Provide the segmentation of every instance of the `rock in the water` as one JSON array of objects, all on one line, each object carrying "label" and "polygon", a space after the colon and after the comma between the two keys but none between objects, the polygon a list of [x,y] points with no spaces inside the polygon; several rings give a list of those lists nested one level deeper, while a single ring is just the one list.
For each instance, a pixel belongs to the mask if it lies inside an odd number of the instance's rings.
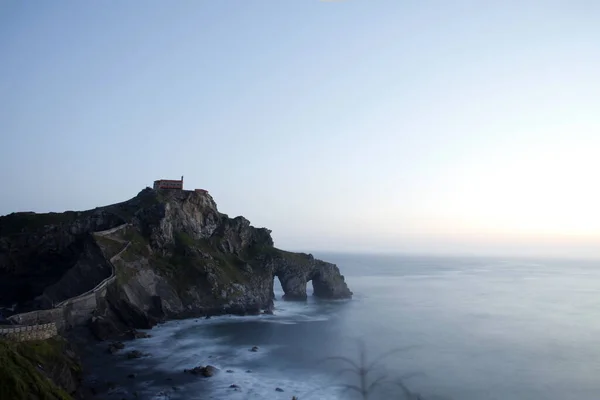
[{"label": "rock in the water", "polygon": [[248,373],[252,373],[254,371],[251,370],[247,370],[244,372]]},{"label": "rock in the water", "polygon": [[89,327],[93,335],[99,340],[105,340],[111,337],[117,336],[120,333],[119,328],[112,320],[102,317],[94,317],[90,320]]},{"label": "rock in the water", "polygon": [[112,354],[116,353],[117,351],[121,350],[126,346],[121,342],[114,342],[110,344],[109,345],[107,351]]},{"label": "rock in the water", "polygon": [[137,378],[135,377],[138,376],[134,373],[131,374],[130,373],[127,377],[131,379]]},{"label": "rock in the water", "polygon": [[278,387],[275,389],[277,392],[284,392],[284,390]]},{"label": "rock in the water", "polygon": [[127,358],[130,359],[135,359],[143,357],[144,355],[143,353],[137,350],[134,350],[127,353]]},{"label": "rock in the water", "polygon": [[253,352],[258,352],[259,348],[257,346],[254,346],[249,350]]},{"label": "rock in the water", "polygon": [[226,370],[227,373],[234,373],[234,371],[230,369]]},{"label": "rock in the water", "polygon": [[136,339],[146,338],[150,338],[151,336],[152,335],[145,333],[147,332],[143,332],[135,330],[134,332],[133,330],[133,337]]},{"label": "rock in the water", "polygon": [[240,388],[240,386],[236,384],[232,384],[231,383],[230,388]]},{"label": "rock in the water", "polygon": [[203,376],[208,377],[212,377],[218,370],[216,367],[209,365],[208,365],[204,368],[203,372]]},{"label": "rock in the water", "polygon": [[311,254],[304,254],[281,252],[274,256],[274,270],[275,274],[280,280],[284,293],[284,300],[307,300],[307,282],[312,281],[314,296],[329,299],[344,299],[352,297],[352,293],[347,286],[344,276],[340,272],[336,265],[315,259]]},{"label": "rock in the water", "polygon": [[206,377],[212,377],[218,370],[216,367],[209,365],[205,366],[200,366],[193,368],[190,370],[184,370],[184,372],[188,372],[195,375],[200,375]]}]

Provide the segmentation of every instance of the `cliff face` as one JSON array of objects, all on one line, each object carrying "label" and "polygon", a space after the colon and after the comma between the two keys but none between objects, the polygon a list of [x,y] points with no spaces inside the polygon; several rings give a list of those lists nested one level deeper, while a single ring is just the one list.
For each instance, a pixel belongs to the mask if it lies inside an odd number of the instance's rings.
[{"label": "cliff face", "polygon": [[[27,303],[37,299],[36,304],[50,304],[89,290],[114,272],[117,279],[107,287],[106,295],[100,300],[92,324],[100,338],[130,327],[148,328],[161,319],[227,313],[245,314],[272,310],[273,301],[273,278],[279,277],[287,300],[306,299],[306,283],[312,280],[315,295],[324,298],[348,298],[352,295],[335,265],[314,259],[311,255],[285,252],[274,247],[269,229],[252,227],[244,217],[231,218],[219,212],[213,198],[207,194],[188,191],[158,191],[146,189],[128,202],[81,213],[49,214],[12,214],[0,219],[0,280],[7,287],[18,287],[13,291],[0,289],[0,304],[15,302]],[[52,222],[45,225],[38,218]],[[94,232],[117,229],[99,234]]]}]

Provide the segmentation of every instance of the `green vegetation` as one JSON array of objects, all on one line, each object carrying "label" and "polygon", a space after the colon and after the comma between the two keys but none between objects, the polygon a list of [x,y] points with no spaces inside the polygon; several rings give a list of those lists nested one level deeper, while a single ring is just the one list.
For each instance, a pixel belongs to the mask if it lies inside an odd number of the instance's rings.
[{"label": "green vegetation", "polygon": [[307,254],[303,253],[295,253],[273,248],[273,254],[279,255],[290,262],[297,264],[310,264],[310,260]]},{"label": "green vegetation", "polygon": [[70,369],[71,373],[78,375],[81,371],[80,366],[73,360],[65,355],[66,342],[58,337],[49,340],[14,343],[16,342],[0,341],[0,398],[15,400],[29,400],[33,398],[43,400],[72,400],[71,396],[57,386],[45,376],[43,370],[48,371],[62,365]]},{"label": "green vegetation", "polygon": [[225,284],[236,283],[243,283],[248,279],[245,275],[243,270],[247,257],[240,257],[219,250],[222,237],[216,235],[209,239],[196,239],[184,232],[174,232],[174,245],[169,256],[150,251],[148,241],[136,230],[131,228],[121,233],[120,237],[124,240],[130,242],[129,247],[120,255],[121,261],[115,259],[115,264],[117,279],[121,284],[128,282],[135,275],[136,270],[126,265],[146,257],[154,270],[168,279],[179,293],[185,293],[189,287],[206,281],[207,274],[212,273],[219,283]]},{"label": "green vegetation", "polygon": [[189,252],[185,249],[199,249],[202,253],[210,255],[218,267],[219,278],[223,283],[236,282],[244,282],[245,279],[240,268],[244,266],[244,261],[233,254],[219,251],[219,236],[215,237],[210,240],[204,239],[194,239],[182,232],[178,232],[175,236],[176,248],[173,262],[184,261],[184,263],[194,262],[195,264],[207,262],[202,259],[194,252],[192,256],[185,254]]},{"label": "green vegetation", "polygon": [[245,262],[232,254],[225,253],[218,250],[218,238],[213,240],[195,239],[183,232],[174,232],[175,245],[170,256],[163,256],[156,253],[149,257],[149,262],[156,271],[168,279],[179,293],[184,293],[190,286],[200,284],[205,281],[210,270],[220,283],[227,284],[234,282],[244,282],[246,279],[241,269]]},{"label": "green vegetation", "polygon": [[[86,218],[93,214],[97,209],[92,210],[80,211],[72,211],[44,213],[24,212],[13,213],[0,217],[0,236],[5,236],[22,233],[30,232],[34,232],[43,228],[48,225],[58,225],[71,223],[79,219]],[[165,202],[165,194],[160,191],[154,191],[150,190],[141,192],[138,196],[128,201],[101,208],[108,214],[112,214],[125,222],[130,221],[133,217],[140,209],[151,208]]]},{"label": "green vegetation", "polygon": [[98,235],[94,235],[96,242],[100,247],[106,258],[109,259],[120,252],[126,245],[126,244],[116,240],[108,238],[109,237]]},{"label": "green vegetation", "polygon": [[133,199],[106,207],[107,211],[119,217],[124,221],[130,221],[135,215],[138,210],[146,208],[151,208],[161,203],[164,203],[164,197],[159,191],[142,191]]},{"label": "green vegetation", "polygon": [[44,213],[38,214],[31,212],[12,213],[6,216],[0,217],[0,236],[4,236],[26,232],[30,232],[38,230],[47,225],[58,225],[64,223],[70,223],[81,217],[85,217],[90,211],[79,212],[71,211],[67,211],[62,213]]},{"label": "green vegetation", "polygon": [[133,262],[141,256],[148,258],[150,255],[150,251],[148,247],[148,243],[146,239],[139,233],[134,229],[129,228],[123,236],[124,240],[128,241],[130,244],[126,251],[125,251],[120,255],[125,261],[129,262]]},{"label": "green vegetation", "polygon": [[200,259],[193,249],[200,246],[205,247],[200,243],[187,234],[182,232],[177,232],[174,234],[175,244],[172,256],[168,257],[155,257],[153,265],[174,284],[177,290],[184,291],[192,282],[197,282],[206,275],[203,267],[206,261]]},{"label": "green vegetation", "polygon": [[[151,254],[147,240],[132,227],[129,227],[114,234],[124,243],[119,243],[120,245],[119,251],[111,255],[111,257],[121,252],[120,257],[114,260],[113,263],[117,280],[121,284],[125,284],[136,275],[136,269],[127,265],[127,263],[132,263],[141,259],[142,258],[149,258]],[[108,239],[113,241],[118,243],[118,240]]]},{"label": "green vegetation", "polygon": [[120,285],[126,284],[130,280],[136,275],[136,269],[128,266],[124,261],[116,260],[114,264],[115,268],[115,273],[117,281]]}]

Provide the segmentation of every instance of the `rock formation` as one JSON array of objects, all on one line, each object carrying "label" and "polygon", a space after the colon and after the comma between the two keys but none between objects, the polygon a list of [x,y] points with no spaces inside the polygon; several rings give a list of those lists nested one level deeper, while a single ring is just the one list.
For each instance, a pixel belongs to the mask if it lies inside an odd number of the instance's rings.
[{"label": "rock formation", "polygon": [[[286,252],[275,248],[268,229],[252,227],[244,217],[231,218],[219,212],[213,198],[207,193],[177,190],[154,190],[147,188],[129,201],[88,211],[44,214],[14,213],[0,218],[0,305],[18,304],[22,307],[43,308],[90,290],[113,273],[117,276],[98,303],[92,322],[96,335],[102,338],[133,328],[148,328],[163,319],[232,313],[237,314],[257,314],[273,308],[273,278],[278,277],[284,290],[286,300],[305,300],[307,282],[312,281],[315,296],[331,299],[348,298],[352,295],[336,265],[315,259],[312,255]],[[93,233],[122,227],[101,236]]]}]

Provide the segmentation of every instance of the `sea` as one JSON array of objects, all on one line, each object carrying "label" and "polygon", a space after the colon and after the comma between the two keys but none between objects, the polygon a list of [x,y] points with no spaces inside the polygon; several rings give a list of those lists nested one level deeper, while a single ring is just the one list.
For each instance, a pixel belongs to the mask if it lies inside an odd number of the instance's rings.
[{"label": "sea", "polygon": [[[113,399],[190,400],[195,399],[292,399],[309,400],[368,399],[497,400],[600,400],[600,261],[578,260],[338,254],[314,254],[317,258],[337,263],[354,295],[352,300],[326,301],[311,297],[312,287],[308,287],[309,297],[306,302],[286,302],[280,299],[284,292],[276,280],[275,315],[239,317],[228,316],[167,322],[147,331],[153,337],[126,342],[126,349],[114,355],[106,354],[106,343],[91,345],[85,358],[88,385],[106,385],[102,398]],[[204,378],[182,372],[186,369],[208,364],[220,369],[212,378]],[[137,349],[147,356],[129,361],[124,354]]]}]

